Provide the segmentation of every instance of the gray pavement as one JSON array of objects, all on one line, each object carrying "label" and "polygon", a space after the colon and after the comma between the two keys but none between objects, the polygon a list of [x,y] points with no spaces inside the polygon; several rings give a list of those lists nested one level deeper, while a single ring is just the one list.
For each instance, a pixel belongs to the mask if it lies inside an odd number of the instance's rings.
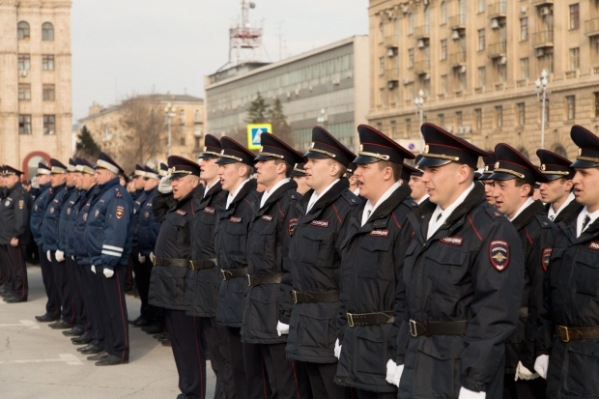
[{"label": "gray pavement", "polygon": [[[105,367],[97,367],[83,355],[76,351],[77,346],[71,344],[70,340],[59,331],[50,329],[47,324],[37,322],[33,316],[44,314],[45,295],[39,267],[29,266],[29,301],[25,303],[7,304],[0,300],[0,399],[67,399],[74,398],[97,399],[171,399],[175,399],[179,393],[177,372],[171,348],[163,346],[151,337],[137,328],[130,327],[130,364]],[[126,295],[130,320],[139,316],[140,299]],[[215,378],[208,361],[207,398],[213,398]]]}]

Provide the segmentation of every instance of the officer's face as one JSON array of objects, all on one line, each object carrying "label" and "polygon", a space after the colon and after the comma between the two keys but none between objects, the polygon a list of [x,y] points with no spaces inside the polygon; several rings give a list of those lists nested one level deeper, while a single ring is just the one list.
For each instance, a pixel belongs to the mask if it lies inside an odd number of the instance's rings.
[{"label": "officer's face", "polygon": [[374,163],[357,165],[354,175],[356,177],[360,191],[360,195],[371,201],[377,201],[384,193],[395,181],[393,178],[393,170],[389,167],[381,168],[379,161]]},{"label": "officer's face", "polygon": [[308,190],[309,192],[310,187],[307,183],[306,178],[305,176],[294,176],[293,179],[297,184],[297,186],[296,190],[299,194],[304,195]]},{"label": "officer's face", "polygon": [[65,183],[66,179],[66,174],[52,174],[50,179],[53,187],[56,187],[61,185]]},{"label": "officer's face", "polygon": [[83,189],[82,184],[82,173],[76,172],[78,173],[74,173],[75,177],[75,187],[79,190]]},{"label": "officer's face", "polygon": [[257,177],[257,183],[264,185],[267,189],[275,185],[279,178],[280,173],[278,173],[279,169],[284,174],[285,170],[285,166],[281,163],[277,165],[274,160],[267,160],[263,161],[259,161],[255,164],[257,171],[256,175]]},{"label": "officer's face", "polygon": [[410,176],[410,179],[408,183],[409,186],[412,191],[411,195],[414,200],[418,202],[422,198],[426,195],[426,187],[421,177],[419,176]]},{"label": "officer's face", "polygon": [[80,175],[80,183],[81,189],[88,190],[95,184],[96,180],[95,175],[87,174],[89,173],[85,173]]},{"label": "officer's face", "polygon": [[184,198],[188,195],[197,187],[199,183],[199,179],[194,176],[187,175],[183,177],[177,177],[171,178],[172,185],[173,191],[173,198],[176,200],[180,200]]},{"label": "officer's face", "polygon": [[495,199],[493,195],[494,189],[494,184],[493,180],[483,180],[483,182],[485,190],[485,195],[486,199],[491,205],[495,205]]},{"label": "officer's face", "polygon": [[136,176],[134,180],[133,179],[133,183],[135,190],[140,190],[144,188],[145,182],[144,178],[141,176]]},{"label": "officer's face", "polygon": [[585,168],[583,169],[576,169],[576,173],[573,179],[574,187],[574,192],[577,202],[583,205],[587,206],[589,212],[594,212],[599,210],[599,168]]},{"label": "officer's face", "polygon": [[540,193],[542,201],[546,203],[554,203],[566,198],[570,193],[573,186],[572,180],[568,180],[564,178],[558,178],[558,179],[546,182],[540,184]]},{"label": "officer's face", "polygon": [[240,163],[231,163],[229,164],[223,164],[219,166],[218,176],[223,190],[232,191],[237,188],[238,184],[245,180],[245,177],[247,172],[247,168]]},{"label": "officer's face", "polygon": [[216,162],[216,158],[202,158],[199,163],[201,170],[201,178],[209,183],[211,183],[218,178],[219,166]]},{"label": "officer's face", "polygon": [[19,180],[19,176],[13,175],[10,175],[3,177],[3,186],[8,188],[12,188]]},{"label": "officer's face", "polygon": [[66,180],[67,186],[72,187],[73,187],[76,185],[77,173],[72,172],[68,172],[66,176]]},{"label": "officer's face", "polygon": [[50,176],[48,175],[37,175],[37,178],[38,184],[43,185],[48,183],[50,179]]},{"label": "officer's face", "polygon": [[532,188],[530,184],[524,184],[517,187],[515,178],[510,180],[494,181],[493,197],[495,198],[495,205],[498,211],[502,213],[511,219],[525,202],[529,198],[529,193]]},{"label": "officer's face", "polygon": [[144,190],[148,191],[154,188],[159,184],[159,180],[157,179],[149,178],[146,180],[144,180]]},{"label": "officer's face", "polygon": [[95,179],[97,184],[100,185],[104,184],[113,179],[116,175],[112,172],[106,169],[99,168],[98,170],[97,168],[95,175]]},{"label": "officer's face", "polygon": [[461,165],[452,162],[441,166],[433,167],[424,167],[424,172],[422,178],[431,202],[437,204],[443,209],[451,205],[459,196],[471,181],[471,173],[468,169],[468,165]]},{"label": "officer's face", "polygon": [[336,177],[339,172],[339,168],[337,163],[328,158],[325,159],[309,158],[305,164],[306,176],[306,184],[317,192],[319,192],[329,186]]}]

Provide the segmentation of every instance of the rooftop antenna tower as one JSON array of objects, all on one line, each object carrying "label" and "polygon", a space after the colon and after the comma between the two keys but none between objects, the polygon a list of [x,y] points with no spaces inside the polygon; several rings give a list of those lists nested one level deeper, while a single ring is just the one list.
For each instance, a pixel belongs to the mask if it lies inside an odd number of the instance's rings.
[{"label": "rooftop antenna tower", "polygon": [[254,9],[257,5],[253,2],[248,0],[240,0],[241,8],[241,18],[230,30],[230,39],[229,58],[234,65],[238,65],[245,62],[252,61],[257,61],[257,50],[262,46],[262,27],[256,28],[252,27],[249,18],[249,13],[250,9]]}]

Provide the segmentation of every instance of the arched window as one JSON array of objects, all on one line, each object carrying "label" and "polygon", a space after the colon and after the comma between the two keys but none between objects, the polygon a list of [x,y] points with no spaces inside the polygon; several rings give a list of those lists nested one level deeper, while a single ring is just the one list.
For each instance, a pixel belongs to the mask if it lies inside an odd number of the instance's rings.
[{"label": "arched window", "polygon": [[567,158],[567,152],[565,148],[560,144],[555,144],[552,150],[555,153],[565,158]]},{"label": "arched window", "polygon": [[18,40],[29,40],[30,38],[30,25],[25,21],[20,21],[17,26],[18,34]]},{"label": "arched window", "polygon": [[54,28],[52,24],[48,22],[44,22],[42,26],[42,40],[45,41],[54,41]]}]

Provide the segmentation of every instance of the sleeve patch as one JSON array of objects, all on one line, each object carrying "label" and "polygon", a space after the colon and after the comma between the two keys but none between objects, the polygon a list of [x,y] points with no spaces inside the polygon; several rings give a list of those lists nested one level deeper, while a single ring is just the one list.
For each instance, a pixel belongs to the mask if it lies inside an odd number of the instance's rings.
[{"label": "sleeve patch", "polygon": [[292,236],[298,223],[298,218],[293,218],[289,220],[288,225],[288,229],[289,235],[291,235]]},{"label": "sleeve patch", "polygon": [[510,254],[509,253],[509,245],[506,241],[500,240],[492,240],[489,245],[489,258],[492,265],[497,271],[502,272],[508,267],[509,263]]},{"label": "sleeve patch", "polygon": [[188,212],[182,209],[178,209],[175,213],[178,215],[183,216],[185,216],[187,213]]},{"label": "sleeve patch", "polygon": [[117,219],[121,219],[123,217],[124,213],[124,207],[122,206],[117,206],[115,214]]},{"label": "sleeve patch", "polygon": [[20,210],[24,209],[24,200],[19,200],[18,203],[18,207]]},{"label": "sleeve patch", "polygon": [[546,272],[547,272],[550,261],[553,248],[544,248],[542,252],[541,261],[541,265],[545,273]]}]

